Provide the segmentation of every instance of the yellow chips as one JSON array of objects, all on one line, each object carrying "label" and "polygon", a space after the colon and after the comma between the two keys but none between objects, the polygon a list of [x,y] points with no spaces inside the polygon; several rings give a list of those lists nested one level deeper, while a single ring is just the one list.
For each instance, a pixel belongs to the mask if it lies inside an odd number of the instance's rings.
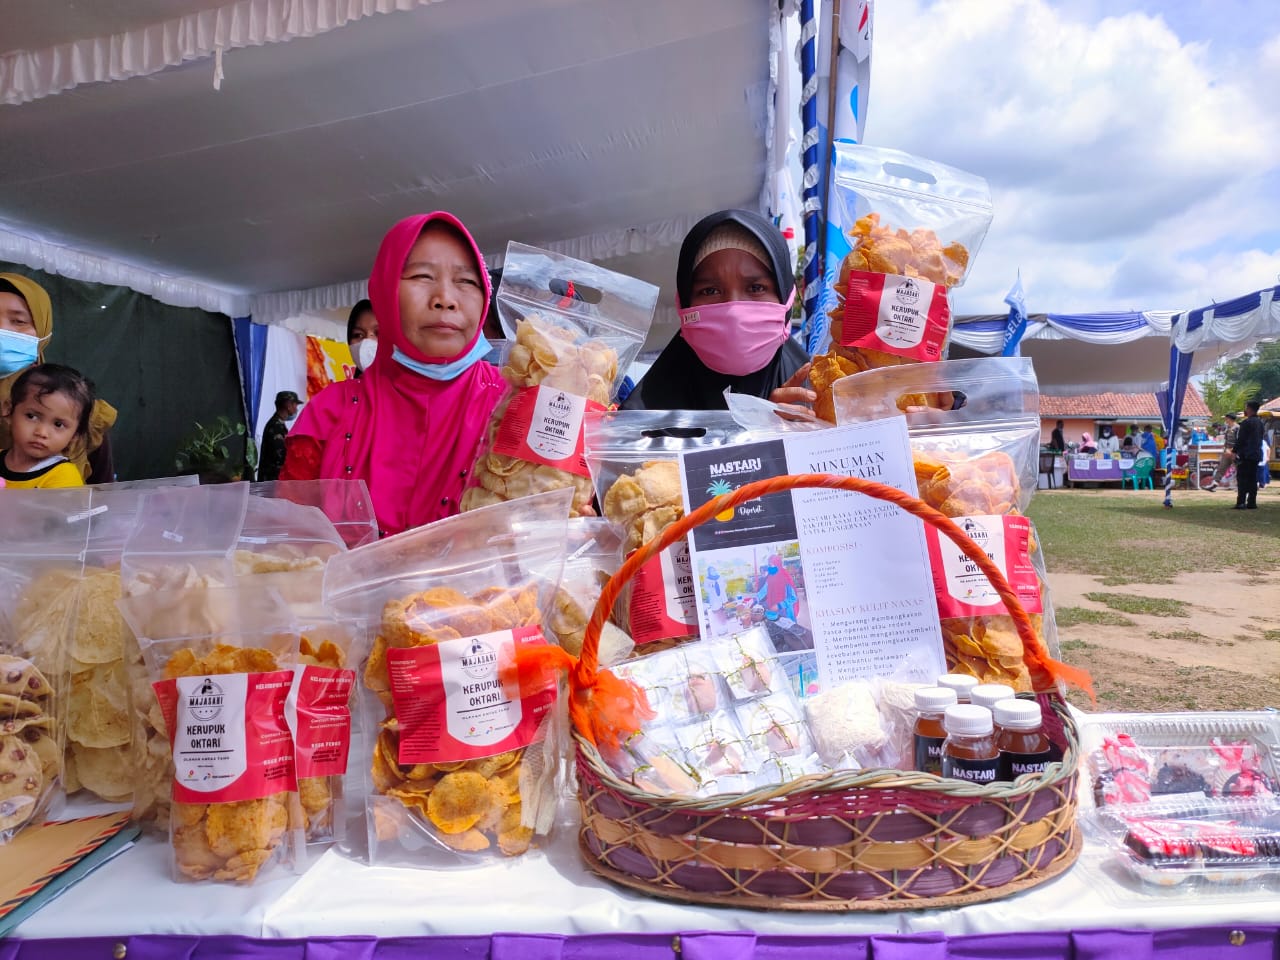
[{"label": "yellow chips", "polygon": [[[290,825],[290,810],[295,803],[292,791],[283,791],[260,799],[207,804],[171,803],[172,842],[177,869],[182,875],[193,879],[244,882],[252,881],[261,867],[271,859]],[[274,652],[261,648],[235,647],[220,643],[201,656],[190,648],[177,650],[165,664],[165,678],[273,671],[279,668]]]},{"label": "yellow chips", "polygon": [[[578,335],[532,313],[519,321],[513,346],[501,371],[505,380],[516,390],[542,385],[584,398],[603,406],[609,404],[618,369],[618,352],[597,339],[578,343]],[[475,485],[464,492],[460,507],[464,511],[567,487],[574,488],[571,516],[589,515],[593,489],[589,477],[491,451],[511,400],[510,395],[498,406],[491,418],[485,445],[471,472]]]},{"label": "yellow chips", "polygon": [[620,476],[606,491],[602,505],[603,513],[613,524],[626,532],[624,554],[630,553],[684,515],[678,462],[673,460],[647,462],[633,474]]},{"label": "yellow chips", "polygon": [[[480,852],[494,845],[508,857],[526,852],[532,840],[533,830],[520,825],[520,778],[525,751],[521,749],[475,760],[401,765],[399,761],[400,724],[393,715],[383,722],[371,758],[371,778],[375,792],[398,801],[418,824],[425,826],[445,845],[463,852]],[[488,587],[470,596],[448,587],[438,587],[387,602],[384,607],[380,629],[365,669],[364,682],[393,711],[386,657],[387,648],[431,645],[442,641],[537,624],[540,619],[537,588],[530,584],[520,588]],[[373,808],[375,830],[379,839],[390,839],[409,826],[382,806]]]}]

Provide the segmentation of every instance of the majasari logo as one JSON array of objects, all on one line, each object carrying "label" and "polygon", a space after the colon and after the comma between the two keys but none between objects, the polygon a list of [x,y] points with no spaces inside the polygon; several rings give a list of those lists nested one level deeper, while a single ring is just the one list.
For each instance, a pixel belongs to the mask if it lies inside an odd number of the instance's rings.
[{"label": "majasari logo", "polygon": [[552,412],[562,416],[567,416],[571,411],[572,405],[566,397],[564,393],[559,393],[548,403],[548,408]]},{"label": "majasari logo", "polygon": [[960,525],[965,534],[977,542],[984,542],[988,540],[989,534],[986,527],[971,518],[966,518]]},{"label": "majasari logo", "polygon": [[205,678],[197,692],[187,698],[186,709],[196,720],[207,722],[216,718],[222,709],[224,701],[224,692],[221,687],[210,678]]},{"label": "majasari logo", "polygon": [[492,675],[496,666],[497,658],[496,652],[487,644],[475,638],[471,643],[466,652],[460,659],[460,663],[464,672],[473,679],[483,679]]},{"label": "majasari logo", "polygon": [[896,299],[902,304],[910,306],[914,306],[920,299],[920,289],[917,283],[911,278],[908,278],[898,286],[895,292]]}]

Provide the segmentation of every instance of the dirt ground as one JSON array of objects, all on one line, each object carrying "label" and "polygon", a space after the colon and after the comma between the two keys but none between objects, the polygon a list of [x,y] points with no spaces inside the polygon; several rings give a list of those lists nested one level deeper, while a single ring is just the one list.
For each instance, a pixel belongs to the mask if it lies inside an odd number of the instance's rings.
[{"label": "dirt ground", "polygon": [[[1071,606],[1100,611],[1110,610],[1105,604],[1085,598],[1087,593],[1104,593],[1178,600],[1189,604],[1188,616],[1156,616],[1123,612],[1135,626],[1116,626],[1082,623],[1058,629],[1064,660],[1090,669],[1099,698],[1098,709],[1155,711],[1168,710],[1255,709],[1280,705],[1280,588],[1234,571],[1184,574],[1171,584],[1105,586],[1089,575],[1048,572],[1054,607],[1060,609]],[[1073,693],[1071,700],[1087,708],[1088,698]]]}]

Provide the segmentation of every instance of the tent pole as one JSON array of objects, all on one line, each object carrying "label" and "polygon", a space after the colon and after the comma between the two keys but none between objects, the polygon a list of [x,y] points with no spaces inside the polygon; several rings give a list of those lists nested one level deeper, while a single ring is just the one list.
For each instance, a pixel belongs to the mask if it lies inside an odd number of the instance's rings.
[{"label": "tent pole", "polygon": [[822,208],[822,223],[818,238],[817,260],[825,272],[826,259],[826,226],[827,212],[830,208],[832,153],[834,148],[834,129],[837,108],[838,64],[841,47],[840,40],[841,0],[832,0],[832,10],[829,28],[830,43],[827,111],[826,124],[825,152],[822,161],[823,171],[821,179],[823,185]]},{"label": "tent pole", "polygon": [[820,167],[820,133],[818,125],[816,57],[817,23],[815,16],[815,0],[801,0],[800,12],[801,26],[800,64],[802,77],[801,112],[802,123],[803,201],[802,210],[805,239],[803,277],[804,287],[804,326],[808,348],[811,353],[816,347],[817,334],[816,317],[819,309],[821,268],[818,252],[818,244],[821,227],[821,199],[819,195]]}]

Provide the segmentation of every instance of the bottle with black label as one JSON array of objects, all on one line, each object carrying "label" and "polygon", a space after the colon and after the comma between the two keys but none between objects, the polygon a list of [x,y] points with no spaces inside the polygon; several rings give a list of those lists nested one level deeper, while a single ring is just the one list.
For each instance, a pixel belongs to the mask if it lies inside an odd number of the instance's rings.
[{"label": "bottle with black label", "polygon": [[997,743],[1000,753],[1000,780],[1012,781],[1025,773],[1040,774],[1055,758],[1051,743],[1043,731],[1042,715],[1040,705],[1031,700],[1008,699],[997,703],[993,709],[994,720],[997,730]]},{"label": "bottle with black label", "polygon": [[942,776],[983,784],[997,781],[999,769],[999,753],[996,743],[991,711],[984,707],[970,704],[957,704],[946,709],[943,722],[947,737],[943,747]]},{"label": "bottle with black label", "polygon": [[941,775],[942,769],[942,750],[946,737],[943,721],[944,710],[956,703],[955,691],[947,688],[936,687],[932,688],[919,688],[913,692],[917,717],[914,729],[914,765],[916,770]]},{"label": "bottle with black label", "polygon": [[977,686],[979,682],[975,677],[964,674],[944,674],[938,678],[936,685],[954,690],[956,694],[957,702],[963,704],[969,703],[972,689]]}]

